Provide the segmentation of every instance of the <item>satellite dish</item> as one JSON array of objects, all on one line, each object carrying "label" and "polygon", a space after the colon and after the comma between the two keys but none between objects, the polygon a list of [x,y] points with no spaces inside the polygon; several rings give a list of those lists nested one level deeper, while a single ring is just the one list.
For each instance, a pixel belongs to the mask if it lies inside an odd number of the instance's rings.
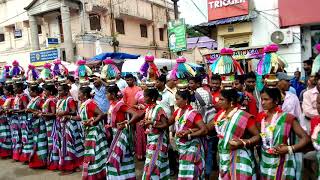
[{"label": "satellite dish", "polygon": [[276,31],[272,33],[271,36],[271,40],[273,43],[280,44],[284,41],[285,37],[283,32],[281,31]]}]

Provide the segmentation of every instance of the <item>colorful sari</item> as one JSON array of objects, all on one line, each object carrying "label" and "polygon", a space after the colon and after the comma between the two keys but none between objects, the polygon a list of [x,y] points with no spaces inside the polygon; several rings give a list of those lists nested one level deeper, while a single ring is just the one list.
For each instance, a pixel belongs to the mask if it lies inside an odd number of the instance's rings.
[{"label": "colorful sari", "polygon": [[[62,119],[59,119],[61,130],[61,138],[60,145],[61,143],[59,154],[59,170],[66,171],[73,171],[80,167],[80,166],[83,162],[83,155],[84,151],[83,140],[83,134],[81,122],[69,120],[62,122]],[[70,110],[70,106],[75,106],[75,102],[73,101],[72,97],[67,97],[69,98],[63,98],[58,100],[57,105],[57,112],[69,112]]]},{"label": "colorful sari", "polygon": [[[59,168],[59,153],[61,136],[60,129],[60,124],[56,119],[55,117],[48,118],[43,116],[43,120],[45,120],[47,136],[48,148],[47,168],[49,170],[58,170]],[[45,113],[54,113],[56,112],[51,112],[51,106],[56,106],[56,102],[57,102],[56,98],[52,96],[52,97],[47,98],[43,105],[42,106],[42,112]]]},{"label": "colorful sari", "polygon": [[[37,136],[35,131],[34,128],[37,128],[37,131],[39,131],[39,129],[36,127],[33,126],[39,123],[34,123],[39,119],[34,117],[33,113],[27,113],[27,117],[26,121],[19,122],[21,123],[22,147],[22,153],[20,157],[20,161],[23,162],[29,162],[31,155],[33,152],[34,146],[33,148],[34,142],[34,135]],[[41,99],[38,95],[37,97],[31,99],[28,105],[27,104],[27,109],[38,110],[41,108]],[[46,143],[46,142],[47,141],[43,142]]]},{"label": "colorful sari", "polygon": [[[142,179],[146,180],[155,179],[165,179],[163,180],[169,179],[170,171],[169,167],[168,152],[168,133],[166,130],[153,128],[154,127],[148,127],[147,131],[147,145],[146,158],[145,162],[143,175]],[[145,118],[152,122],[152,124],[156,124],[161,121],[162,116],[167,117],[163,109],[159,104],[154,107],[147,107],[146,114]]]},{"label": "colorful sari", "polygon": [[[106,171],[105,167],[106,163],[106,156],[108,149],[106,135],[105,131],[101,122],[96,125],[91,127],[85,127],[85,144],[84,142],[85,149],[84,153],[83,172],[83,180],[99,180],[106,179]],[[95,108],[97,108],[97,104],[91,99],[87,99],[80,107],[79,112],[81,120],[85,122],[92,118],[93,118]]]},{"label": "colorful sari", "polygon": [[291,128],[292,122],[294,121],[294,117],[286,113],[280,112],[278,111],[273,117],[271,123],[265,122],[265,116],[260,116],[263,118],[261,122],[261,135],[263,143],[262,150],[261,149],[262,155],[260,163],[261,179],[266,180],[280,180],[295,179],[295,172],[296,166],[295,159],[294,155],[287,154],[285,155],[276,155],[272,154],[273,148],[281,144],[288,144]]},{"label": "colorful sari", "polygon": [[[14,113],[11,117],[11,122],[10,126],[12,142],[13,155],[12,158],[17,161],[21,160],[20,159],[21,154],[22,150],[22,131],[21,126],[27,121],[27,117],[26,113]],[[27,107],[23,107],[23,101],[24,101],[28,102],[29,100],[27,95],[23,93],[16,95],[16,96],[14,100],[13,107],[14,110],[21,110],[26,108]]]},{"label": "colorful sari", "polygon": [[320,179],[320,118],[318,115],[311,120],[311,139],[314,147],[316,151],[316,157],[318,165],[317,174],[317,178]]},{"label": "colorful sari", "polygon": [[[6,114],[2,114],[0,117],[0,157],[2,158],[11,157],[12,153],[12,148],[10,125],[10,117]],[[7,97],[7,98],[2,106],[3,111],[4,110],[8,110],[12,109],[13,102],[14,98],[12,97]]]},{"label": "colorful sari", "polygon": [[219,159],[220,157],[219,164],[220,170],[219,179],[226,180],[236,179],[247,180],[256,179],[254,157],[250,150],[245,148],[240,148],[236,150],[230,150],[229,141],[233,139],[239,139],[244,137],[245,131],[248,126],[248,122],[251,115],[242,110],[235,108],[225,117],[225,111],[221,111],[216,115],[215,120],[215,127],[217,134],[219,138],[218,147]]},{"label": "colorful sari", "polygon": [[[146,142],[147,144],[146,133],[145,135],[143,126],[140,125],[140,123],[138,123],[134,126],[136,127],[135,136],[135,154],[137,158],[138,159],[140,160],[144,158],[146,154]],[[135,97],[136,101],[137,101],[137,105],[141,106],[142,108],[144,105],[144,99],[143,92],[144,92],[143,90],[138,92],[137,93]],[[142,110],[140,111],[144,111],[146,110]],[[140,110],[139,108],[138,110]]]},{"label": "colorful sari", "polygon": [[[30,124],[31,122],[31,129],[27,129],[28,135],[27,133],[27,138],[32,137],[32,140],[28,139],[27,145],[31,144],[31,152],[29,158],[29,167],[32,168],[38,168],[45,167],[47,162],[47,151],[48,153],[47,138],[46,125],[44,120],[40,117],[34,117],[31,112],[28,115],[28,120]],[[40,97],[36,97],[31,100],[27,108],[37,110],[41,110],[42,106],[42,100]],[[24,148],[23,151],[24,153]]]},{"label": "colorful sari", "polygon": [[132,180],[136,179],[134,157],[132,152],[130,146],[132,139],[130,136],[132,136],[131,132],[129,127],[121,130],[117,129],[116,126],[117,122],[125,121],[125,117],[122,119],[117,119],[120,113],[126,114],[123,112],[121,112],[121,107],[126,105],[120,100],[117,104],[110,106],[109,111],[110,118],[109,120],[111,124],[113,133],[113,140],[110,147],[107,157],[107,180]]},{"label": "colorful sari", "polygon": [[[177,147],[179,154],[179,167],[178,180],[187,180],[200,179],[204,179],[204,173],[205,157],[203,144],[200,138],[194,138],[188,141],[187,138],[180,138],[176,137],[176,141]],[[184,114],[181,114],[182,110],[181,108],[176,111],[175,122],[175,128],[176,132],[184,131],[190,129],[195,128],[195,117],[199,114],[195,109],[194,111],[190,105],[186,110]]]}]

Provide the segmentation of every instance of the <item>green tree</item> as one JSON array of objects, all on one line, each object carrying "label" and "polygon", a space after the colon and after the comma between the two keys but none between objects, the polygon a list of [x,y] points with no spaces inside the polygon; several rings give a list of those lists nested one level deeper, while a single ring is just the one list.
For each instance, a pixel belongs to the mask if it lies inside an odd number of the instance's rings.
[{"label": "green tree", "polygon": [[204,36],[204,34],[194,29],[193,26],[187,24],[186,27],[186,31],[188,39],[189,38],[195,37],[199,37]]}]

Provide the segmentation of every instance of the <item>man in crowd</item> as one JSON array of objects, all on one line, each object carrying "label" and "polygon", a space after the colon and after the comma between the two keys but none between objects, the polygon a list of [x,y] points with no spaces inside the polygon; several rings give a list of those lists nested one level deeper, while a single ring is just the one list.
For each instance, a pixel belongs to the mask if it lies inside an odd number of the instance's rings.
[{"label": "man in crowd", "polygon": [[301,73],[300,71],[296,71],[294,74],[294,78],[290,81],[291,85],[296,91],[296,95],[299,97],[301,92],[302,92],[303,89],[305,89],[305,85],[302,81],[301,83]]},{"label": "man in crowd", "polygon": [[121,92],[127,87],[128,87],[128,86],[127,82],[123,79],[121,77],[121,73],[118,73],[116,77],[116,83]]},{"label": "man in crowd", "polygon": [[138,92],[142,89],[136,85],[135,78],[132,74],[127,74],[125,77],[126,83],[129,85],[123,91],[123,97],[124,103],[128,105],[130,108],[134,106],[136,104],[136,100],[135,97],[137,93]]},{"label": "man in crowd", "polygon": [[306,85],[307,81],[308,78],[311,74],[313,62],[313,58],[309,58],[308,60],[303,61],[303,66],[305,73],[305,83]]},{"label": "man in crowd", "polygon": [[[210,93],[202,87],[202,80],[201,76],[197,76],[189,79],[189,88],[191,91],[194,97],[192,99],[191,105],[192,105],[194,109],[197,109],[200,113],[202,108],[205,105],[211,105],[212,103],[212,97]],[[204,104],[202,104],[201,100],[202,102],[203,100]]]},{"label": "man in crowd", "polygon": [[235,77],[235,80],[233,84],[233,88],[237,90],[239,92],[243,92],[244,90],[244,77],[243,75],[239,75]]},{"label": "man in crowd", "polygon": [[244,95],[246,98],[246,108],[247,112],[255,116],[258,114],[258,108],[259,104],[258,104],[256,99],[254,96],[254,95],[256,88],[256,76],[254,72],[250,72],[245,75],[244,74],[244,78],[245,88]]},{"label": "man in crowd", "polygon": [[[305,115],[308,120],[312,120],[310,119],[319,114],[318,113],[316,106],[316,100],[318,93],[319,95],[320,89],[320,79],[318,73],[315,78],[316,85],[317,86],[307,91],[303,94],[303,99],[302,108]],[[308,128],[309,130],[309,126],[307,126]]]},{"label": "man in crowd", "polygon": [[96,77],[94,77],[94,83],[93,81],[94,88],[93,86],[94,96],[94,100],[97,104],[100,109],[103,113],[107,113],[108,110],[110,105],[108,100],[106,96],[106,85],[100,78]]},{"label": "man in crowd", "polygon": [[75,80],[74,76],[67,76],[67,83],[70,87],[70,94],[74,100],[74,101],[78,102],[78,95],[79,89],[77,85],[75,84]]},{"label": "man in crowd", "polygon": [[217,108],[217,102],[218,104],[220,94],[221,86],[221,82],[222,80],[220,75],[218,74],[213,74],[211,78],[211,82],[210,84],[212,96],[213,104],[216,108],[218,112],[219,108],[218,106]]},{"label": "man in crowd", "polygon": [[176,84],[176,80],[175,80],[170,77],[172,75],[168,74],[166,77],[167,81],[166,85],[166,89],[169,91],[175,96],[175,95],[177,91]]},{"label": "man in crowd", "polygon": [[[167,117],[171,117],[174,111],[175,99],[174,93],[168,90],[170,89],[166,88],[167,81],[166,76],[167,75],[162,74],[156,81],[155,87],[156,87],[159,92],[160,95],[158,103],[161,104],[165,111],[167,115]],[[168,154],[170,158],[169,159],[170,175],[173,176],[177,170],[177,163],[176,159],[177,155],[178,155],[176,151],[174,151],[172,147],[170,147],[168,153]],[[170,131],[170,138],[172,141],[173,134],[172,134],[174,130],[173,130],[171,126]]]}]

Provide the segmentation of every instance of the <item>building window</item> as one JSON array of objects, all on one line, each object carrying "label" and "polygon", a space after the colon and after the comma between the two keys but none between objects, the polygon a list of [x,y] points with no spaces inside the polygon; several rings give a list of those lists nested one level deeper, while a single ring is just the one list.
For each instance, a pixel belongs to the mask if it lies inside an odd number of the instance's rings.
[{"label": "building window", "polygon": [[40,25],[38,25],[38,34],[42,34],[42,26]]},{"label": "building window", "polygon": [[120,34],[125,34],[124,23],[125,22],[121,19],[115,19],[116,27],[116,31]]},{"label": "building window", "polygon": [[146,24],[140,24],[140,27],[141,37],[143,37],[147,38],[148,37],[148,33],[147,26]]},{"label": "building window", "polygon": [[15,27],[13,27],[14,38],[16,39],[21,38],[22,38],[22,30],[20,29],[15,29]]},{"label": "building window", "polygon": [[4,42],[5,40],[5,35],[2,33],[0,33],[0,42]]},{"label": "building window", "polygon": [[90,30],[100,31],[101,29],[101,25],[100,16],[96,14],[91,14],[89,15],[90,25]]},{"label": "building window", "polygon": [[164,28],[159,28],[159,33],[160,41],[164,41]]}]

